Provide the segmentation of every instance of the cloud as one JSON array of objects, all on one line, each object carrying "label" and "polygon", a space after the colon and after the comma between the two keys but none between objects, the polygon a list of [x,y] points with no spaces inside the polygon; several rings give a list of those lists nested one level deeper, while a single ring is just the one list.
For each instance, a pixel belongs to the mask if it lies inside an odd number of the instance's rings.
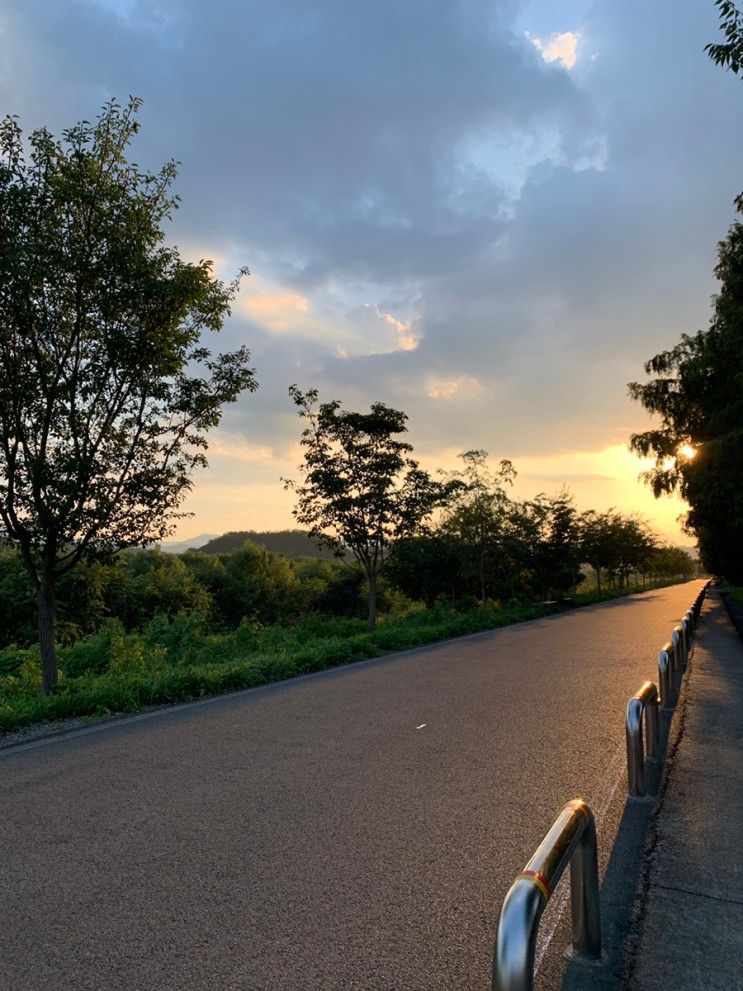
[{"label": "cloud", "polygon": [[483,385],[473,376],[461,375],[454,378],[431,378],[428,383],[426,392],[429,397],[435,399],[449,399],[459,394],[463,394],[469,397],[480,394],[483,390]]},{"label": "cloud", "polygon": [[[91,118],[106,97],[136,92],[146,100],[133,155],[149,168],[175,156],[182,164],[177,188],[183,203],[168,234],[192,257],[212,257],[225,278],[245,263],[252,269],[221,338],[222,346],[250,345],[262,388],[225,413],[224,430],[282,458],[296,442],[299,424],[286,394],[293,381],[360,408],[378,399],[408,411],[411,440],[431,464],[451,451],[483,446],[500,456],[541,458],[564,450],[592,453],[583,463],[533,467],[536,474],[613,475],[596,452],[624,445],[629,432],[645,427],[645,416],[626,397],[626,382],[640,376],[644,360],[707,322],[716,242],[732,219],[732,198],[739,190],[743,131],[729,125],[740,114],[740,86],[706,59],[702,46],[718,36],[714,7],[694,0],[553,5],[482,1],[349,4],[341,0],[199,3],[193,0],[73,0],[55,5],[43,0],[0,0],[5,59],[0,72],[1,103],[27,126],[48,124],[56,133],[78,118]],[[220,459],[214,451],[210,486],[241,471],[265,485],[278,468],[256,458]],[[595,481],[609,500],[613,483]]]},{"label": "cloud", "polygon": [[574,67],[578,57],[579,36],[575,33],[568,31],[559,33],[554,33],[545,38],[529,35],[530,39],[542,56],[545,62],[561,61],[564,67],[569,70]]},{"label": "cloud", "polygon": [[290,289],[261,290],[249,285],[241,292],[239,308],[245,315],[270,331],[279,332],[298,328],[298,318],[308,314],[310,304],[307,298]]}]

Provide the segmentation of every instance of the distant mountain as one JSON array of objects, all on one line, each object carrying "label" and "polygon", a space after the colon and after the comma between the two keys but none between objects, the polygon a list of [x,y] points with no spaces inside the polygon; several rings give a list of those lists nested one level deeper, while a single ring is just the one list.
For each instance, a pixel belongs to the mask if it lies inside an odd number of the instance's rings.
[{"label": "distant mountain", "polygon": [[308,557],[329,559],[333,557],[332,553],[326,549],[319,548],[316,542],[303,530],[295,529],[291,530],[258,532],[254,531],[233,531],[210,540],[198,549],[204,553],[217,554],[231,553],[240,548],[247,540],[260,545],[273,552],[281,553],[291,558]]},{"label": "distant mountain", "polygon": [[165,542],[160,545],[161,550],[165,553],[176,554],[180,554],[191,548],[199,548],[210,540],[214,539],[217,535],[205,533],[189,539],[180,541]]}]

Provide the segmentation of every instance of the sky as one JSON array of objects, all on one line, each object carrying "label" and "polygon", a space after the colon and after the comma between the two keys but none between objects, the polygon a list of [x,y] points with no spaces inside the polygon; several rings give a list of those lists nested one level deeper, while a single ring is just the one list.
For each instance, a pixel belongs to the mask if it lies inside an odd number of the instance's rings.
[{"label": "sky", "polygon": [[261,3],[244,0],[0,0],[0,110],[18,114],[25,131],[44,124],[55,132],[96,113],[106,99],[134,94],[145,101],[131,157],[150,169],[173,157],[181,163],[176,189],[183,202],[167,234],[187,259],[211,258],[220,277],[231,278],[243,264],[251,269],[215,349],[249,345],[261,388],[228,409],[210,444],[210,467],[197,476],[176,536],[290,526],[293,499],[278,479],[297,474],[300,425],[287,391],[292,382],[359,410],[378,400],[408,412],[410,442],[426,468],[453,468],[460,452],[477,447],[514,462],[520,498],[569,486],[579,507],[644,513],[664,539],[689,544],[675,521],[685,507],[675,498],[656,501],[637,477],[644,466],[626,449],[629,433],[647,428],[650,420],[627,396],[627,382],[643,378],[643,361],[709,322],[716,245],[733,219],[733,199],[743,186],[743,82],[711,64],[702,47],[719,36],[713,0],[561,0],[451,0],[273,0]]}]

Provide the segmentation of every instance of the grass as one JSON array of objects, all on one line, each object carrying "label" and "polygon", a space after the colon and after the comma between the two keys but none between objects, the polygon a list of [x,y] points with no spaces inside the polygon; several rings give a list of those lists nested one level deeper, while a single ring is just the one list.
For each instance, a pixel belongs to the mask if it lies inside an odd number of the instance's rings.
[{"label": "grass", "polygon": [[[22,650],[11,648],[0,651],[0,733],[41,722],[76,717],[94,718],[115,713],[132,713],[152,705],[179,702],[265,684],[383,654],[545,616],[561,610],[560,605],[537,603],[506,606],[492,604],[462,613],[447,608],[413,610],[384,618],[371,634],[362,620],[307,617],[291,627],[265,627],[245,622],[234,632],[219,634],[207,632],[203,618],[197,614],[180,615],[171,621],[159,618],[151,622],[143,632],[125,633],[120,624],[113,620],[102,631],[60,651],[60,683],[55,693],[42,699],[38,693],[40,674],[37,648]],[[572,602],[580,607],[626,595],[628,590],[593,591],[576,594]],[[629,594],[673,583],[666,582],[630,589]]]}]

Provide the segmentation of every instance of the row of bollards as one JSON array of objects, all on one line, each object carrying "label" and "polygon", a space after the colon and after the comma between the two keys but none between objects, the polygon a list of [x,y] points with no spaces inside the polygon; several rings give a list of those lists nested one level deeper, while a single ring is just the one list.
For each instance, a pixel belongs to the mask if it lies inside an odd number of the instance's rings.
[{"label": "row of bollards", "polygon": [[[671,710],[677,702],[682,679],[688,660],[698,620],[709,583],[708,581],[700,591],[691,607],[672,632],[671,640],[660,650],[658,661],[660,695],[656,684],[647,680],[628,703],[626,713],[626,736],[628,793],[631,798],[643,798],[646,794],[646,761],[650,759],[660,760],[659,705],[665,710]],[[643,746],[643,720],[645,742]]]},{"label": "row of bollards", "polygon": [[[571,869],[572,957],[594,963],[601,959],[601,938],[597,844],[594,817],[588,805],[579,798],[567,803],[535,853],[509,890],[502,906],[495,946],[491,991],[533,991],[534,969],[537,935],[542,914],[568,863]],[[660,759],[659,705],[666,709],[675,706],[707,588],[707,582],[658,656],[660,695],[654,682],[646,681],[628,704],[626,722],[629,795],[634,798],[644,796],[646,791],[645,763],[647,759]],[[643,722],[645,729],[646,747],[643,746]]]}]

